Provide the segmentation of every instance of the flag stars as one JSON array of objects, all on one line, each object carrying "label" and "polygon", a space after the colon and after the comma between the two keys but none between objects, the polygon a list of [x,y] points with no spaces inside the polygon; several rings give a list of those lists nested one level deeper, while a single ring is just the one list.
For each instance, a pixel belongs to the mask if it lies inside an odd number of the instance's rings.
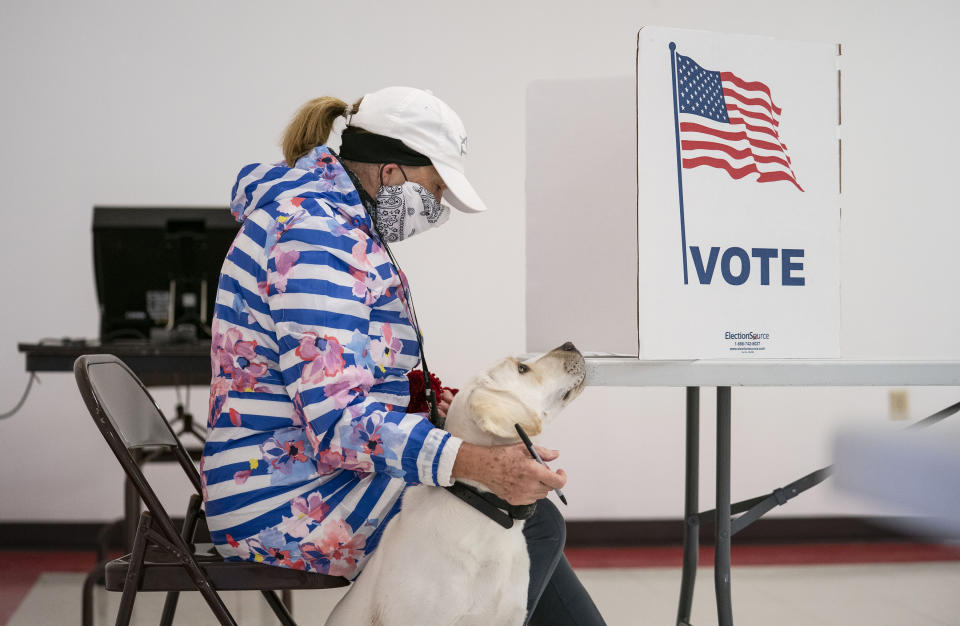
[{"label": "flag stars", "polygon": [[687,57],[677,54],[678,69],[678,93],[681,94],[679,100],[681,112],[696,115],[720,122],[729,123],[719,72],[707,71]]}]

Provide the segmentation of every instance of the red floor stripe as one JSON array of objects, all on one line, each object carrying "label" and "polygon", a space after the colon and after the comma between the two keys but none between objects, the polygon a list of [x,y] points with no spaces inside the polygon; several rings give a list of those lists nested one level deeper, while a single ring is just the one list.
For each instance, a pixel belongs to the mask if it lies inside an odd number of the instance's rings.
[{"label": "red floor stripe", "polygon": [[0,551],[0,624],[6,624],[42,573],[47,572],[88,572],[95,564],[95,552]]},{"label": "red floor stripe", "polygon": [[[735,566],[764,565],[815,565],[955,561],[960,560],[960,547],[943,545],[906,542],[869,542],[865,543],[827,543],[784,545],[733,545],[731,552],[731,563]],[[680,567],[682,560],[682,547],[592,548],[566,548],[565,554],[573,567],[592,568],[607,568]],[[708,566],[713,564],[714,551],[712,547],[701,547],[699,554],[699,564]]]}]

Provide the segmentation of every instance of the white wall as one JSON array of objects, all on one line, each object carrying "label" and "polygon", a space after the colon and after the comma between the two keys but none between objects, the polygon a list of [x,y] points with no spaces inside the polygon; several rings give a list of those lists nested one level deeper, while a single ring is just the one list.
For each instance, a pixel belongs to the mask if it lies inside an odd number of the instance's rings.
[{"label": "white wall", "polygon": [[[15,343],[53,336],[91,337],[97,333],[89,228],[93,204],[225,204],[237,169],[250,161],[277,159],[279,134],[299,104],[321,94],[351,99],[390,83],[428,87],[458,110],[470,132],[469,174],[492,210],[481,216],[455,215],[446,227],[398,247],[398,257],[411,278],[433,365],[447,383],[459,383],[485,364],[524,347],[524,237],[525,99],[529,83],[544,79],[623,77],[632,74],[637,28],[654,24],[844,43],[844,88],[844,117],[843,324],[847,353],[861,357],[958,358],[956,244],[960,215],[952,186],[957,128],[950,115],[958,88],[949,80],[960,55],[953,38],[960,11],[950,2],[656,2],[408,2],[400,4],[365,2],[109,2],[5,3],[0,8],[0,169],[4,183],[2,262],[5,294],[0,329],[0,407],[12,406],[27,380]],[[682,509],[682,391],[670,390],[589,389],[548,434],[570,472],[568,517],[677,517]],[[0,520],[103,520],[121,515],[120,472],[83,409],[70,374],[45,374],[21,414],[0,423]],[[735,390],[733,497],[756,495],[828,462],[826,445],[833,427],[850,415],[885,415],[887,390],[796,390]],[[826,486],[795,501],[783,513],[811,515],[882,512],[833,494]],[[916,417],[947,404],[957,390],[912,390],[911,413]],[[711,394],[704,392],[703,491],[712,490]],[[167,493],[180,495],[172,468],[152,468]],[[206,392],[194,388],[192,408],[203,416]],[[157,394],[162,407],[172,407],[172,391]],[[602,159],[577,166],[603,169]]]}]

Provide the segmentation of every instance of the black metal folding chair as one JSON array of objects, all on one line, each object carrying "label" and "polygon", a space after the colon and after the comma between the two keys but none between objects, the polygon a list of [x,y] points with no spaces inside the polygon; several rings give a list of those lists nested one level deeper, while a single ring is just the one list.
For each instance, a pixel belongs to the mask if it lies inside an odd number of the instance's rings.
[{"label": "black metal folding chair", "polygon": [[[237,624],[217,592],[228,590],[260,590],[281,624],[295,626],[293,618],[273,590],[311,589],[341,587],[350,584],[345,578],[300,571],[257,563],[225,561],[212,550],[198,552],[193,540],[202,512],[201,478],[197,469],[141,381],[120,359],[112,355],[84,355],[75,360],[74,371],[80,392],[97,426],[148,509],[141,514],[131,553],[106,563],[104,570],[107,591],[123,591],[116,624],[125,626],[130,620],[137,591],[167,591],[167,595],[160,623],[164,626],[172,624],[180,592],[196,590],[200,592],[221,624]],[[138,462],[144,454],[167,452],[175,456],[194,488],[180,534],[146,479]],[[84,622],[92,618],[92,608],[84,606]]]}]

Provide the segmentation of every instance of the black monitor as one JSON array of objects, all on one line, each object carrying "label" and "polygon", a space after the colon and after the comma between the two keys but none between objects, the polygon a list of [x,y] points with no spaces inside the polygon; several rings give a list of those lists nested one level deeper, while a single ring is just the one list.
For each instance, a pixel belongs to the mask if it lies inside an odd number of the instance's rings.
[{"label": "black monitor", "polygon": [[182,208],[162,207],[97,207],[93,210],[93,248],[96,286],[101,317],[100,338],[103,343],[131,338],[169,341],[172,336],[187,340],[194,331],[197,338],[209,336],[220,271],[226,254],[240,226],[227,207]]}]

